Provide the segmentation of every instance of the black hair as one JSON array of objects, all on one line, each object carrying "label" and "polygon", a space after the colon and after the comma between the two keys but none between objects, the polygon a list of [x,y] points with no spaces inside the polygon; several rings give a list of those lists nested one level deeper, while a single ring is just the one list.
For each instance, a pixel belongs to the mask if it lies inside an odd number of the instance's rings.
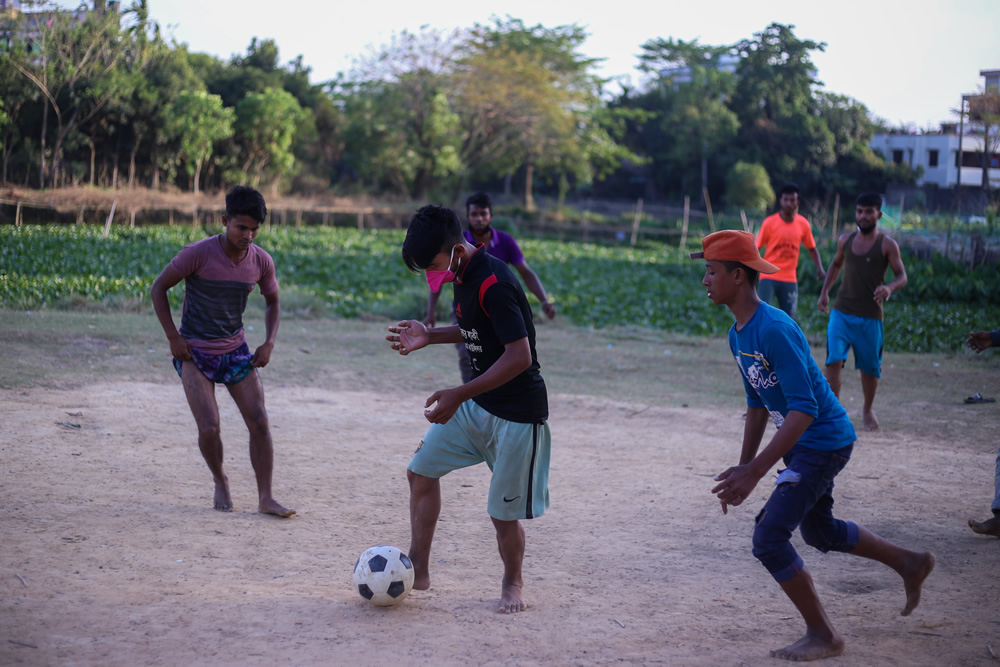
[{"label": "black hair", "polygon": [[783,195],[788,194],[792,194],[799,195],[800,191],[799,187],[793,183],[786,183],[780,190],[778,194],[779,198]]},{"label": "black hair", "polygon": [[738,268],[742,268],[746,274],[748,282],[755,288],[758,282],[759,271],[751,268],[740,262],[724,260],[718,260],[726,269],[727,273],[731,273]]},{"label": "black hair", "polygon": [[260,192],[250,186],[241,185],[230,188],[225,197],[226,207],[226,215],[231,218],[241,215],[246,215],[260,223],[264,221],[267,214],[267,210],[264,198]]},{"label": "black hair", "polygon": [[435,256],[448,247],[460,243],[464,240],[461,223],[457,214],[451,209],[443,206],[427,205],[418,210],[409,223],[402,248],[402,257],[407,267],[415,273],[428,267],[433,261]]},{"label": "black hair", "polygon": [[465,201],[466,212],[473,205],[490,210],[492,215],[492,202],[490,196],[484,192],[478,192],[471,195]]},{"label": "black hair", "polygon": [[857,197],[856,204],[858,206],[867,207],[871,206],[876,208],[877,210],[881,211],[883,200],[881,195],[877,193],[870,192],[862,194]]}]

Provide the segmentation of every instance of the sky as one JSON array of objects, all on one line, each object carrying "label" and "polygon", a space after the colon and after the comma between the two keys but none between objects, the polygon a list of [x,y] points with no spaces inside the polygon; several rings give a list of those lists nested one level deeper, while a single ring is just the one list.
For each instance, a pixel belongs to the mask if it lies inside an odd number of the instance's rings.
[{"label": "sky", "polygon": [[[616,1],[611,3],[552,0],[509,0],[505,2],[364,0],[333,2],[326,0],[148,0],[151,17],[179,42],[187,43],[190,51],[209,53],[225,59],[245,52],[253,37],[275,40],[283,64],[301,54],[316,83],[349,69],[356,58],[389,43],[394,35],[404,30],[418,32],[424,25],[443,31],[491,22],[492,16],[519,18],[528,26],[539,24],[550,28],[571,23],[583,27],[589,35],[581,49],[584,56],[605,59],[595,72],[605,77],[629,77],[634,85],[643,79],[635,67],[641,43],[657,38],[674,38],[709,45],[728,45],[749,37],[774,22],[794,25],[797,38],[827,43],[825,51],[812,54],[824,90],[855,98],[892,125],[935,130],[942,121],[955,121],[961,95],[981,89],[980,70],[1000,68],[1000,0],[838,0],[830,3],[805,0]],[[76,7],[80,2],[59,0],[61,6]],[[621,88],[611,83],[608,91],[615,95]]]}]

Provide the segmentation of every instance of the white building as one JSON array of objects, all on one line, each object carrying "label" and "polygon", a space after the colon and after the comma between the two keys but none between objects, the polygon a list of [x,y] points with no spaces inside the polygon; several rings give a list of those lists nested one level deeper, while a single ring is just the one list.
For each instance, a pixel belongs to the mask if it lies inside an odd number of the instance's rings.
[{"label": "white building", "polygon": [[[876,134],[869,145],[884,156],[887,161],[908,165],[913,168],[922,167],[923,172],[916,185],[932,184],[942,188],[950,188],[958,185],[959,136],[957,132],[929,134]],[[983,134],[965,134],[961,143],[963,163],[960,183],[964,186],[979,186],[982,182],[981,164],[983,148]],[[991,187],[1000,186],[1000,155],[992,154],[989,172]]]}]

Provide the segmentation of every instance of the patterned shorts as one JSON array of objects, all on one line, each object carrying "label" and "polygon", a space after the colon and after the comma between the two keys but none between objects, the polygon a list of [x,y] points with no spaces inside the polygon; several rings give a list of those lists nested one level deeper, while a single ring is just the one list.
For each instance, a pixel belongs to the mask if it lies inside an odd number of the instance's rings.
[{"label": "patterned shorts", "polygon": [[[234,385],[243,380],[253,368],[251,364],[252,357],[248,345],[245,341],[241,346],[232,352],[221,354],[209,354],[196,348],[191,347],[192,361],[205,376],[214,383],[221,383],[227,385]],[[181,376],[182,362],[175,358],[173,363],[179,377]]]}]

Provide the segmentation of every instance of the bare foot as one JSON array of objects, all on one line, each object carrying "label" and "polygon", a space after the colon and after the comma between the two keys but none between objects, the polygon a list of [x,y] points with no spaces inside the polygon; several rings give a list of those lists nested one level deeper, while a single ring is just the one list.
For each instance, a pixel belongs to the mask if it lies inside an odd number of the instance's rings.
[{"label": "bare foot", "polygon": [[218,511],[229,512],[233,512],[233,505],[228,485],[228,479],[224,478],[220,481],[216,481],[215,485],[214,502],[214,509]]},{"label": "bare foot", "polygon": [[526,610],[528,605],[522,594],[522,585],[504,583],[502,586],[502,592],[498,610],[499,613],[507,613],[505,614],[515,613]]},{"label": "bare foot", "polygon": [[902,573],[906,595],[906,604],[900,615],[906,616],[910,615],[920,602],[922,587],[924,581],[934,568],[936,560],[932,552],[925,552],[921,554],[915,554],[906,565]]},{"label": "bare foot", "polygon": [[416,590],[426,590],[430,588],[430,578],[428,570],[422,570],[414,565],[414,580],[412,588]]},{"label": "bare foot", "polygon": [[264,500],[260,501],[259,508],[260,513],[273,515],[285,518],[289,517],[295,514],[296,510],[286,508],[273,499]]},{"label": "bare foot", "polygon": [[865,431],[872,432],[876,432],[880,431],[879,423],[875,414],[873,411],[863,412],[863,422]]},{"label": "bare foot", "polygon": [[992,518],[982,522],[977,522],[971,519],[968,520],[968,524],[975,533],[990,535],[1000,538],[1000,516],[995,516]]},{"label": "bare foot", "polygon": [[808,661],[841,655],[844,650],[844,640],[836,633],[831,639],[827,640],[808,634],[800,640],[781,649],[769,652],[772,657],[792,661]]}]

